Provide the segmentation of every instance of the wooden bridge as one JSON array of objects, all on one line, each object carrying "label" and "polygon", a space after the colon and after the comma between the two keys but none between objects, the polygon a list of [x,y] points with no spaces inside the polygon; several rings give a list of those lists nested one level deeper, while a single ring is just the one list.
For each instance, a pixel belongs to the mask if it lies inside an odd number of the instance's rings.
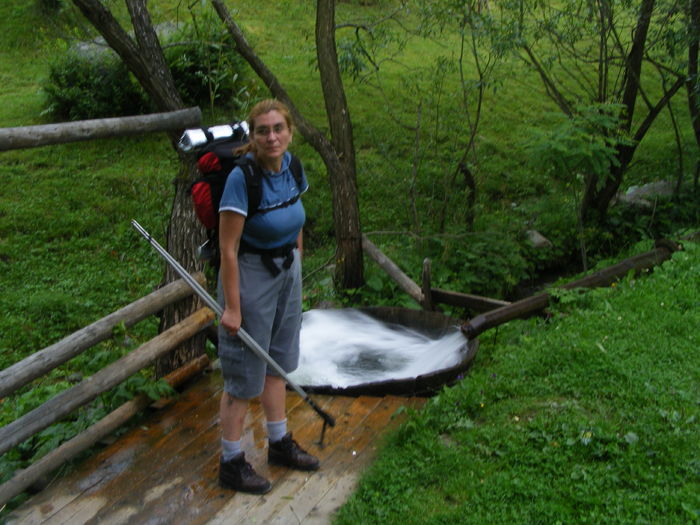
[{"label": "wooden bridge", "polygon": [[247,458],[258,472],[273,482],[272,492],[262,496],[244,494],[222,489],[218,485],[219,440],[218,409],[222,383],[220,372],[215,370],[196,379],[176,398],[153,406],[129,431],[95,455],[83,461],[75,471],[56,480],[8,516],[7,524],[69,524],[98,523],[102,524],[291,523],[318,524],[330,522],[334,513],[351,493],[360,474],[373,458],[383,433],[397,424],[401,416],[400,407],[420,407],[424,398],[314,396],[314,400],[337,420],[336,426],[326,430],[323,446],[319,446],[322,422],[315,412],[295,393],[288,393],[288,412],[289,426],[298,442],[322,460],[321,470],[312,473],[293,471],[286,468],[267,465],[264,420],[259,403],[252,403],[243,442]]}]

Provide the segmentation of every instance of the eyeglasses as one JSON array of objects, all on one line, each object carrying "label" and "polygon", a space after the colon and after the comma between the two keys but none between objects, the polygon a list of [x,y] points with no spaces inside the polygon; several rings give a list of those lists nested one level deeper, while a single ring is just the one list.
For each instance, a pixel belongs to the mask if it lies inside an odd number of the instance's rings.
[{"label": "eyeglasses", "polygon": [[255,127],[254,133],[256,136],[265,137],[272,133],[278,135],[285,131],[287,128],[286,124],[280,123],[270,127],[265,126]]}]

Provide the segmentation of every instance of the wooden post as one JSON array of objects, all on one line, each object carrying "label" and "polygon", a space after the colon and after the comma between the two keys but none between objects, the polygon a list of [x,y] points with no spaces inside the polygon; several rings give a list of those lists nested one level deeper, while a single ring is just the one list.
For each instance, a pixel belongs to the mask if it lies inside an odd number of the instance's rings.
[{"label": "wooden post", "polygon": [[99,119],[23,127],[5,128],[0,128],[0,151],[35,147],[96,139],[100,138],[125,136],[143,133],[180,130],[190,127],[200,127],[202,117],[200,107],[194,107],[175,111],[135,116]]},{"label": "wooden post", "polygon": [[[130,326],[163,309],[166,305],[189,296],[193,293],[188,284],[182,280],[178,280],[167,285],[92,324],[78,331],[56,343],[32,355],[0,372],[0,398],[6,396],[30,381],[45,374],[49,371],[98,343],[111,337],[113,328],[121,323]],[[206,282],[204,276],[201,272],[193,275],[202,285]]]},{"label": "wooden post", "polygon": [[422,305],[424,300],[422,291],[418,285],[414,282],[375,245],[364,235],[362,235],[362,246],[364,250],[381,268],[385,270],[394,281],[420,305]]},{"label": "wooden post", "polygon": [[423,262],[422,283],[423,304],[422,305],[425,310],[429,311],[433,311],[434,307],[431,288],[431,263],[429,258],[425,258]]},{"label": "wooden post", "polygon": [[[52,471],[84,450],[92,446],[100,440],[110,434],[139,412],[154,402],[146,394],[142,394],[125,403],[77,436],[62,444],[25,469],[16,472],[12,478],[0,486],[0,507],[13,498],[21,493],[42,476]],[[203,355],[163,378],[171,387],[175,387],[202,371],[209,363],[209,356]]]},{"label": "wooden post", "polygon": [[208,308],[202,308],[184,320],[149,341],[122,358],[85,379],[73,387],[61,393],[25,415],[0,429],[0,456],[27,438],[49,426],[77,408],[88,403],[100,394],[117,385],[134,373],[147,366],[157,358],[171,351],[187,339],[199,332],[215,320],[215,313]]}]

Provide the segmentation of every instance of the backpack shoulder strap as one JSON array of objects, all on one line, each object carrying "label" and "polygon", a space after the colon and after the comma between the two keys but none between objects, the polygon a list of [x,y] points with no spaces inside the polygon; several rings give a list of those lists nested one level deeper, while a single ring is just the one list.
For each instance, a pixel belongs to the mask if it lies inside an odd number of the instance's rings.
[{"label": "backpack shoulder strap", "polygon": [[[262,179],[263,175],[261,170],[256,163],[245,157],[242,157],[236,160],[236,165],[240,166],[245,176],[246,185],[248,200],[248,212],[247,219],[259,212],[259,208],[262,198]],[[290,169],[300,192],[302,188],[302,166],[300,160],[293,154],[290,163]]]},{"label": "backpack shoulder strap", "polygon": [[302,180],[302,166],[299,158],[292,154],[290,165],[290,169],[293,175],[297,185],[301,192]]},{"label": "backpack shoulder strap", "polygon": [[244,174],[245,178],[248,201],[248,210],[247,219],[257,213],[259,208],[262,197],[262,173],[256,163],[244,156],[236,160],[236,164],[241,168]]}]

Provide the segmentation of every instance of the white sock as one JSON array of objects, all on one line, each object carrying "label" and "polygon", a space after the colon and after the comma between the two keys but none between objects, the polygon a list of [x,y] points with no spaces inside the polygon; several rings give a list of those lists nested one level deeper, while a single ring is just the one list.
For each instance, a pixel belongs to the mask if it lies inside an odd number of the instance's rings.
[{"label": "white sock", "polygon": [[270,443],[276,442],[282,439],[287,433],[287,420],[286,418],[280,421],[267,421],[267,427],[268,439]]},{"label": "white sock", "polygon": [[241,440],[235,441],[228,441],[222,438],[221,440],[222,452],[222,461],[226,462],[237,457],[242,453],[241,446]]}]

